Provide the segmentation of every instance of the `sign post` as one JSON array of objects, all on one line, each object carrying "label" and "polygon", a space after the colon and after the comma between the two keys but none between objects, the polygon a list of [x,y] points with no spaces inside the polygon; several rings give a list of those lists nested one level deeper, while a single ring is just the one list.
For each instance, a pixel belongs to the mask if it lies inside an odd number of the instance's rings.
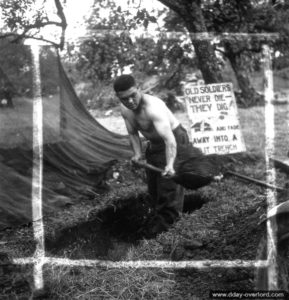
[{"label": "sign post", "polygon": [[217,84],[200,85],[188,84],[184,85],[184,95],[190,124],[192,143],[193,141],[194,146],[200,148],[204,154],[227,154],[247,151],[246,150],[240,126],[235,98],[232,83],[215,83]]}]

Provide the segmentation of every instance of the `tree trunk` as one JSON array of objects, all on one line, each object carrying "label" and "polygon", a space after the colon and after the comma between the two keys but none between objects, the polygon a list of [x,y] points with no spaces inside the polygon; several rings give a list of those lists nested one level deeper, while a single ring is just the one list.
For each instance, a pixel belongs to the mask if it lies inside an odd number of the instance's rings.
[{"label": "tree trunk", "polygon": [[207,33],[207,30],[201,7],[201,1],[195,0],[191,1],[183,0],[158,0],[163,4],[176,12],[184,21],[187,28],[189,32],[193,33],[200,34],[200,36],[196,35],[196,37],[192,36],[191,38],[195,51],[198,63],[198,68],[201,70],[204,80],[207,84],[212,83],[221,82],[223,81],[223,77],[217,62],[217,58],[215,54],[214,47],[211,45],[210,40],[200,37],[202,33]]},{"label": "tree trunk", "polygon": [[[201,71],[205,82],[208,84],[223,81],[223,77],[217,62],[217,58],[213,47],[208,39],[202,39],[197,36],[192,38],[192,43],[194,47],[197,58],[198,63],[198,67]],[[191,32],[200,33],[206,33],[207,30],[201,8],[197,3],[193,2],[190,7],[190,8],[184,11],[187,15],[184,15],[183,17],[185,21],[187,29]]]},{"label": "tree trunk", "polygon": [[225,47],[226,51],[226,55],[231,64],[233,70],[234,70],[239,87],[241,91],[241,94],[237,93],[236,94],[236,99],[238,103],[246,107],[248,107],[253,106],[262,102],[263,97],[256,92],[250,81],[248,72],[245,65],[242,62],[240,55],[234,52],[228,43],[226,43]]}]

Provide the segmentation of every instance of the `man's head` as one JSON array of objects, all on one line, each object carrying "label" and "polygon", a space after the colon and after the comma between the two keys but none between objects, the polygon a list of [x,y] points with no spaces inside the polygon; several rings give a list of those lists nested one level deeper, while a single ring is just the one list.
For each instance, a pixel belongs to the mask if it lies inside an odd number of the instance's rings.
[{"label": "man's head", "polygon": [[113,86],[117,96],[123,105],[127,107],[129,109],[134,111],[138,109],[140,103],[142,98],[140,90],[137,88],[135,80],[133,76],[129,75],[122,75],[118,77],[117,77],[115,81]]}]

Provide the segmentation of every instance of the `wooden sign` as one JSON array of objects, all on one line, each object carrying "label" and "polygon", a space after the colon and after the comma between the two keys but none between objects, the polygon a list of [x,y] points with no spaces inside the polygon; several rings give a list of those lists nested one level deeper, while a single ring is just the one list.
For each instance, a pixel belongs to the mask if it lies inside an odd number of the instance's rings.
[{"label": "wooden sign", "polygon": [[237,108],[232,83],[216,83],[218,84],[200,85],[188,84],[184,85],[184,96],[188,115],[190,123],[191,135],[194,146],[200,148],[204,154],[226,154],[246,151],[245,145],[243,139],[239,121]]}]

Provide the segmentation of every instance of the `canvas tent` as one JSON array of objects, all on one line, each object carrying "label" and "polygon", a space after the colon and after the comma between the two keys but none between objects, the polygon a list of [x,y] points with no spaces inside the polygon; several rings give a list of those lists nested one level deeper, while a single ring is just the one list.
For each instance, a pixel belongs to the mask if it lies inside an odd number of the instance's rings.
[{"label": "canvas tent", "polygon": [[[63,68],[55,50],[50,47],[43,47],[40,53],[40,74],[43,108],[43,155],[44,159],[43,182],[43,211],[58,209],[53,197],[57,192],[55,183],[63,182],[67,188],[78,189],[87,184],[97,186],[102,179],[106,171],[116,159],[130,158],[131,154],[128,137],[111,132],[97,122],[86,109],[77,96]],[[34,95],[33,86],[33,60],[30,47],[21,45],[10,45],[8,52],[6,47],[0,48],[0,62],[1,68],[18,92],[13,98],[14,108],[0,108],[0,229],[19,224],[32,221],[31,193],[32,189],[33,146],[33,99]]]}]

